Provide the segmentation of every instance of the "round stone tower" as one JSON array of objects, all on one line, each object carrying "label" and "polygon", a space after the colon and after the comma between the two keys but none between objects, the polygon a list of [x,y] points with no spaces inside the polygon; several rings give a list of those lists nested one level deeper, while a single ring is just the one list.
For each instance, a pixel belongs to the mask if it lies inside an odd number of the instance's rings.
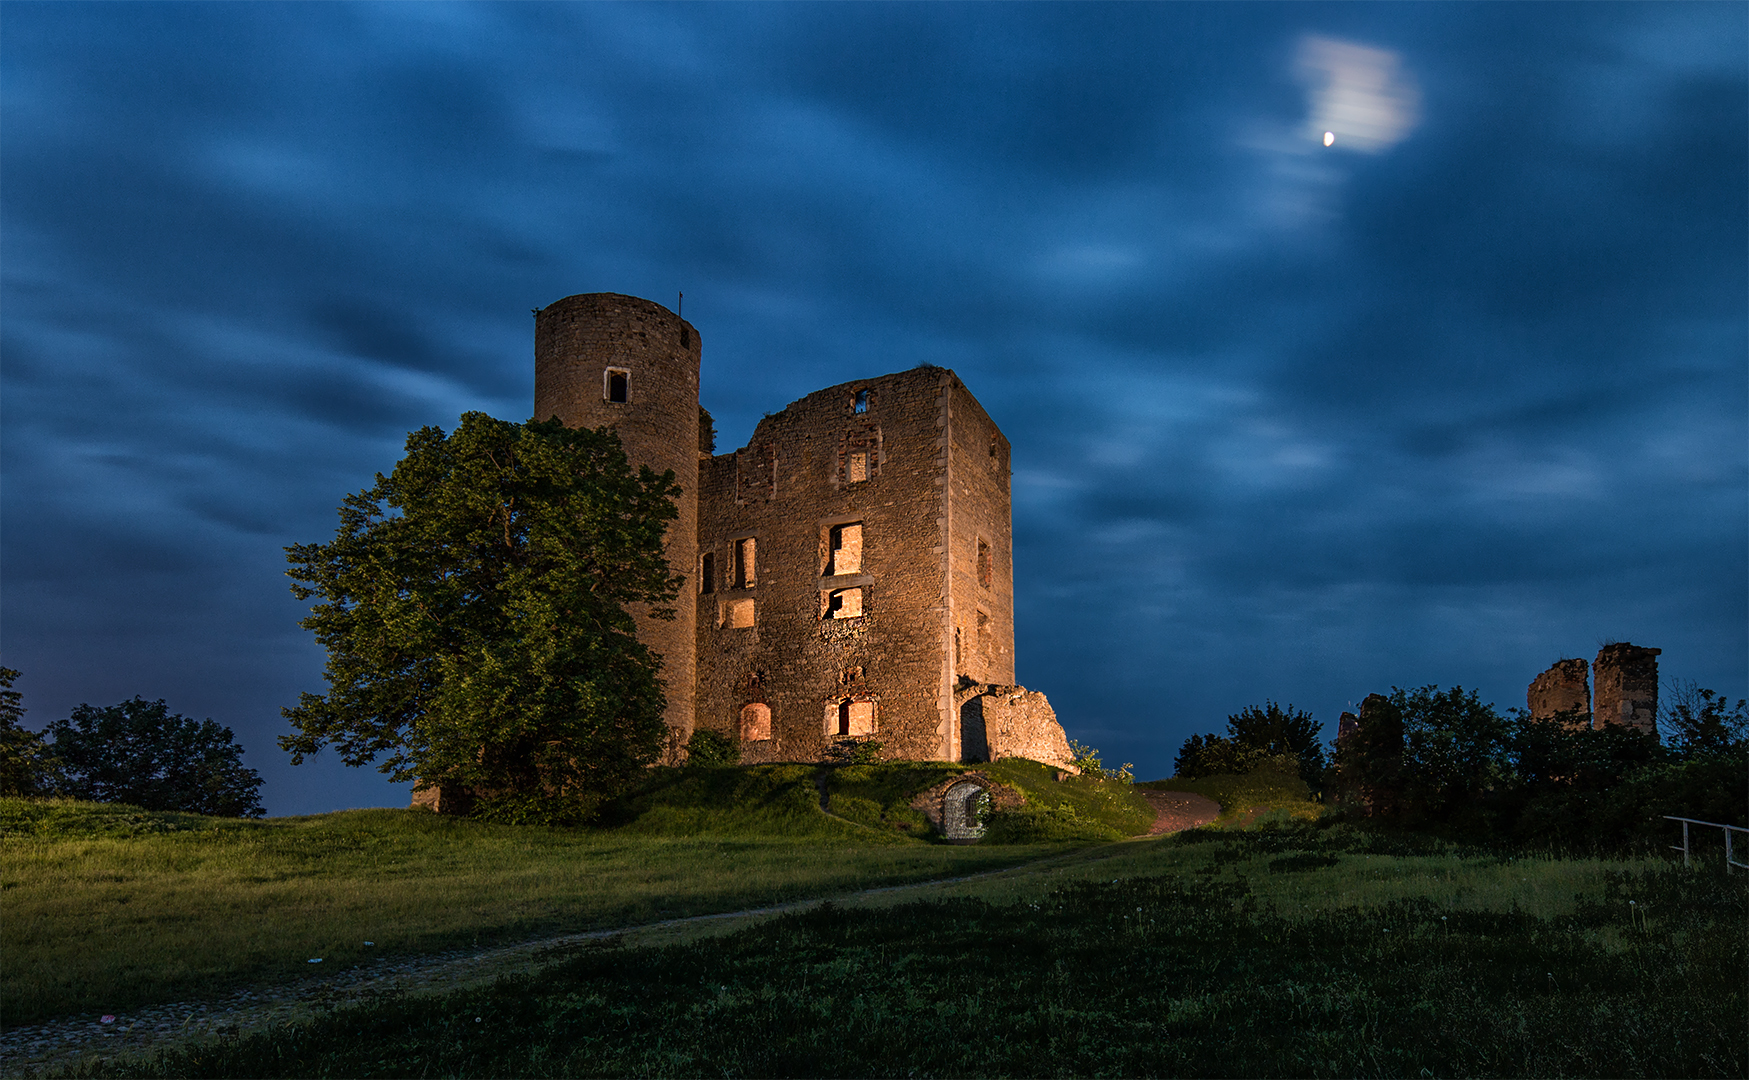
[{"label": "round stone tower", "polygon": [[567,296],[536,312],[534,419],[558,418],[569,427],[615,428],[633,466],[646,465],[658,473],[671,469],[682,492],[676,501],[679,517],[668,525],[665,541],[667,559],[674,572],[685,576],[672,621],[655,620],[634,609],[640,640],[663,657],[671,762],[690,737],[694,723],[697,526],[700,429],[699,378],[701,351],[696,329],[669,310],[645,299],[610,293]]}]

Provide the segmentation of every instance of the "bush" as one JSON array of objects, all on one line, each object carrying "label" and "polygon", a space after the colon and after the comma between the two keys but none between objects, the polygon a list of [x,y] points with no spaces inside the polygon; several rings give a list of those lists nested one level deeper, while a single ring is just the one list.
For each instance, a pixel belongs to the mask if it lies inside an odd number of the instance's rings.
[{"label": "bush", "polygon": [[81,703],[68,719],[55,721],[47,728],[54,741],[54,752],[65,764],[68,775],[62,792],[69,797],[97,802],[128,803],[148,810],[185,812],[234,817],[259,817],[265,815],[257,794],[263,779],[241,763],[243,748],[235,743],[232,731],[210,720],[198,721],[169,712],[163,700],[149,703],[137,697],[101,710]]},{"label": "bush", "polygon": [[1099,751],[1092,747],[1084,745],[1074,740],[1069,740],[1071,752],[1071,764],[1077,768],[1082,776],[1098,780],[1114,780],[1125,783],[1133,782],[1133,764],[1127,763],[1115,769],[1104,767]]},{"label": "bush", "polygon": [[990,844],[1023,844],[1076,841],[1109,841],[1122,839],[1122,834],[1112,827],[1080,815],[1072,804],[1065,803],[1052,806],[1044,806],[1030,803],[1017,808],[990,812],[985,819],[985,829],[982,842]]},{"label": "bush", "polygon": [[1244,775],[1255,771],[1265,760],[1285,755],[1294,759],[1301,776],[1313,790],[1321,788],[1326,766],[1325,750],[1320,740],[1321,729],[1309,712],[1267,701],[1263,708],[1251,707],[1228,717],[1228,735],[1192,735],[1183,745],[1175,761],[1175,775],[1186,780],[1221,775]]},{"label": "bush", "polygon": [[720,733],[707,729],[696,729],[687,744],[687,764],[700,767],[717,767],[737,764],[739,760],[739,748],[735,741]]}]

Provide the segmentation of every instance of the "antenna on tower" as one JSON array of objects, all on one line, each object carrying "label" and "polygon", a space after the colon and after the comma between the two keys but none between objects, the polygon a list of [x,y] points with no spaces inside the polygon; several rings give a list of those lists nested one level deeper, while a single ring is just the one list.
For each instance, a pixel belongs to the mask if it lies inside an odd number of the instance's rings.
[{"label": "antenna on tower", "polygon": [[678,293],[677,307],[676,311],[677,317],[683,317],[683,305],[684,295],[683,291]]}]

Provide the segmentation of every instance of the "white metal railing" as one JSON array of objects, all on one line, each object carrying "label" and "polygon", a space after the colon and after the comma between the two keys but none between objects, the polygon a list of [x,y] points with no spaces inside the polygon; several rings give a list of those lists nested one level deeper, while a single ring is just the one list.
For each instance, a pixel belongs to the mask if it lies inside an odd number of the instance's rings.
[{"label": "white metal railing", "polygon": [[1727,867],[1734,866],[1749,869],[1749,863],[1736,862],[1733,857],[1732,832],[1749,834],[1749,828],[1746,828],[1667,815],[1666,819],[1682,822],[1683,841],[1680,846],[1672,845],[1672,850],[1680,850],[1684,856],[1684,867],[1690,866],[1690,824],[1724,829],[1726,862]]}]

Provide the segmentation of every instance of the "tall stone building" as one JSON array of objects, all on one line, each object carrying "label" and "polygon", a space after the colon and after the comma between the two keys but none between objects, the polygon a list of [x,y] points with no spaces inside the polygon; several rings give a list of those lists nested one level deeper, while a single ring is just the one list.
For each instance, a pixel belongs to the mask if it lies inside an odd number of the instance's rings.
[{"label": "tall stone building", "polygon": [[960,761],[1022,756],[1067,765],[1068,742],[1043,696],[1015,686],[1009,442],[952,370],[925,366],[821,389],[762,419],[746,448],[714,455],[710,419],[698,402],[700,343],[694,327],[656,303],[614,293],[563,298],[536,313],[535,418],[617,430],[632,462],[674,471],[683,492],[666,540],[669,564],[685,577],[678,620],[666,623],[639,615],[640,637],[664,658],[672,758],[699,727],[738,739],[743,762],[819,760],[840,740],[878,739],[890,757]]}]

